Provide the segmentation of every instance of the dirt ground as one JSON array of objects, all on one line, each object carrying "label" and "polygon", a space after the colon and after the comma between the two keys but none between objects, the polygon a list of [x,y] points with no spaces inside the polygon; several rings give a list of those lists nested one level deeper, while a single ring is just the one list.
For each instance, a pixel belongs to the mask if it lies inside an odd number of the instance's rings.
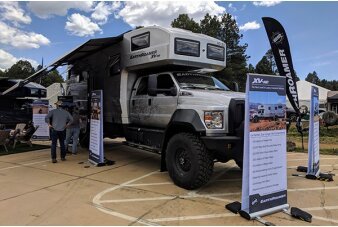
[{"label": "dirt ground", "polygon": [[[216,164],[212,180],[205,186],[198,190],[190,191],[182,189],[174,185],[166,172],[159,172],[160,156],[125,146],[119,141],[106,140],[105,145],[105,153],[107,158],[117,162],[114,166],[95,167],[87,163],[88,150],[81,150],[77,156],[68,156],[65,162],[59,161],[55,164],[50,163],[50,153],[48,149],[4,156],[0,156],[0,225],[152,225],[263,225],[256,221],[249,221],[224,209],[224,205],[233,201],[241,201],[241,171],[233,161],[223,164]],[[307,166],[307,154],[299,153],[288,153],[288,203],[292,206],[301,208],[313,215],[312,224],[291,217],[283,213],[276,213],[263,218],[277,225],[338,225],[338,179],[336,175],[333,182],[313,180],[292,176],[298,165]],[[338,156],[321,155],[321,171],[329,171],[338,174]]]},{"label": "dirt ground", "polygon": [[250,130],[251,132],[258,131],[275,130],[279,130],[286,129],[286,122],[281,120],[276,121],[266,120],[260,120],[260,121],[256,123],[252,122],[250,122]]}]

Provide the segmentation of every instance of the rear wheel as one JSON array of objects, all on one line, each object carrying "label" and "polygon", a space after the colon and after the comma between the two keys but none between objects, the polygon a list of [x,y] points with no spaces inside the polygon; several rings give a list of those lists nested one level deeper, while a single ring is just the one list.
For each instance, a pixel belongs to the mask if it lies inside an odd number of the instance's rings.
[{"label": "rear wheel", "polygon": [[202,141],[195,135],[191,133],[180,133],[173,136],[169,141],[166,153],[166,163],[169,174],[174,183],[179,186],[186,189],[195,189],[201,187],[209,181],[211,176],[213,172],[213,167],[214,163],[212,154],[208,151]]}]

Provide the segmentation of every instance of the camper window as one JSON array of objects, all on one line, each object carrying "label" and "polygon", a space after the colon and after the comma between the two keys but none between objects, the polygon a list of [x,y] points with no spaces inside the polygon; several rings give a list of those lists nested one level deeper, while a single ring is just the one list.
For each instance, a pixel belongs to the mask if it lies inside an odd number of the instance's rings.
[{"label": "camper window", "polygon": [[145,95],[147,94],[148,86],[148,77],[143,77],[140,82],[137,89],[136,95]]},{"label": "camper window", "polygon": [[182,55],[184,55],[198,57],[200,56],[200,42],[192,40],[180,38],[175,38],[175,54]]},{"label": "camper window", "polygon": [[222,61],[224,61],[225,57],[225,49],[224,47],[211,44],[207,44],[207,58]]},{"label": "camper window", "polygon": [[150,33],[148,32],[146,33],[145,33],[135,36],[131,38],[131,51],[139,50],[145,48],[149,47],[150,45]]},{"label": "camper window", "polygon": [[117,55],[111,56],[110,59],[110,76],[119,75],[120,71],[121,71],[120,62],[120,56],[119,54]]}]

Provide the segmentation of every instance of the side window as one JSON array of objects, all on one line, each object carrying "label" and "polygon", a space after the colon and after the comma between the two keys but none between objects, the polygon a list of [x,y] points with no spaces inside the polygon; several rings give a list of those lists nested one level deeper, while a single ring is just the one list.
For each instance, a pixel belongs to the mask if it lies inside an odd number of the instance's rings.
[{"label": "side window", "polygon": [[148,32],[132,37],[131,40],[131,51],[139,50],[145,48],[149,47],[150,45],[150,33]]},{"label": "side window", "polygon": [[[157,88],[160,89],[170,89],[175,86],[173,81],[170,75],[166,74],[162,74],[157,77]],[[165,94],[165,95],[169,92],[160,92],[157,94]]]},{"label": "side window", "polygon": [[137,89],[136,95],[145,95],[147,94],[148,86],[148,77],[143,77],[140,82]]},{"label": "side window", "polygon": [[117,55],[111,56],[110,57],[109,68],[110,66],[109,72],[110,76],[119,75],[121,71],[120,60],[120,56],[118,53]]}]

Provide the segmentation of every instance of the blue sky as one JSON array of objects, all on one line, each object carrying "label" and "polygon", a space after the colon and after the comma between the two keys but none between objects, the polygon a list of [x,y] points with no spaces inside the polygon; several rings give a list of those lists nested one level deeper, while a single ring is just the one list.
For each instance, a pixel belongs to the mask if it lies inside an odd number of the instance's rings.
[{"label": "blue sky", "polygon": [[35,67],[43,57],[45,65],[50,63],[91,38],[115,36],[131,29],[136,25],[154,25],[169,26],[171,21],[181,13],[187,13],[198,22],[207,12],[216,15],[220,15],[225,12],[232,14],[236,19],[243,35],[243,42],[248,43],[247,54],[251,57],[248,62],[255,65],[270,47],[261,18],[265,16],[273,17],[281,22],[287,33],[290,45],[295,70],[300,78],[304,79],[309,72],[316,71],[321,79],[338,80],[336,66],[338,59],[338,2],[282,2],[278,1],[260,2],[198,2],[194,1],[164,2],[137,1],[119,2],[79,2],[66,1],[62,2],[0,2],[0,69],[7,69],[19,59],[29,59]]},{"label": "blue sky", "polygon": [[265,95],[262,95],[262,92],[256,91],[250,91],[250,103],[270,104],[281,103],[285,103],[286,101],[286,96],[280,96],[275,92],[264,92]]}]

